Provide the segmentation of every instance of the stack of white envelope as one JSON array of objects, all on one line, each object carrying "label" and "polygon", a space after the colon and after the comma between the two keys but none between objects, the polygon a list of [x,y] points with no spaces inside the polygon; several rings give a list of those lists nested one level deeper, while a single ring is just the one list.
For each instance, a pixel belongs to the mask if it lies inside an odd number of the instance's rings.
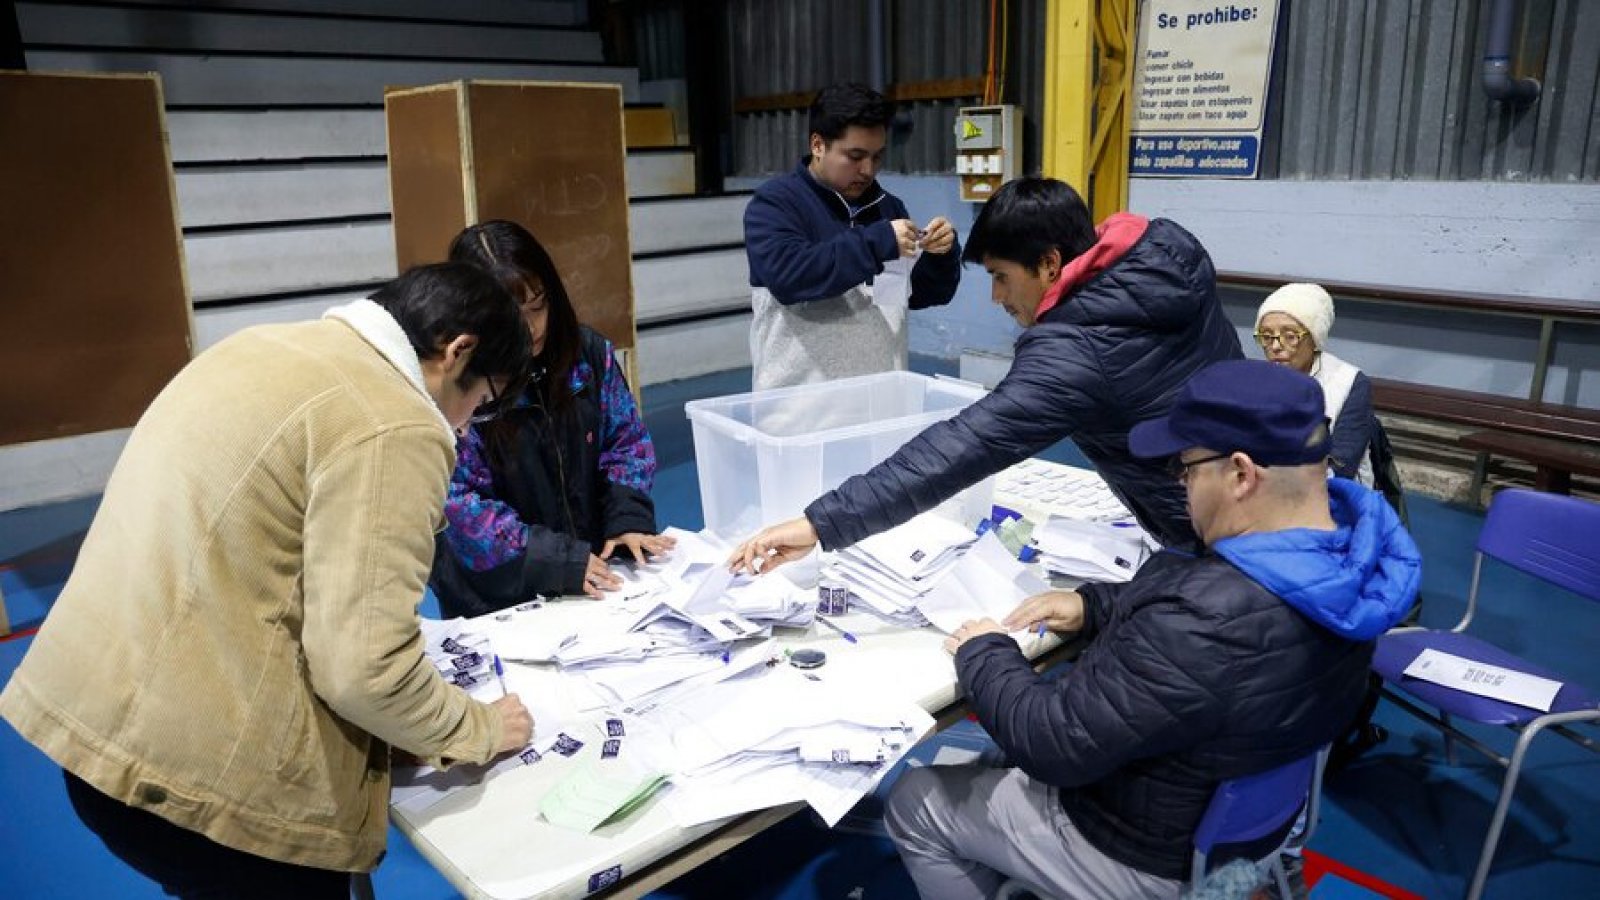
[{"label": "stack of white envelope", "polygon": [[1040,553],[1042,564],[1052,573],[1097,582],[1125,582],[1131,579],[1150,554],[1150,543],[1144,531],[1136,525],[1125,523],[1092,522],[1064,517],[1054,516],[1033,533],[1033,540]]},{"label": "stack of white envelope", "polygon": [[935,513],[924,513],[897,527],[867,538],[837,552],[823,570],[823,575],[844,581],[855,598],[880,614],[895,619],[921,620],[917,607],[920,599],[940,581],[977,537],[972,530]]},{"label": "stack of white envelope", "polygon": [[672,785],[662,802],[684,828],[757,809],[800,801],[808,802],[830,826],[845,815],[935,722],[915,703],[867,691],[826,670],[803,671],[757,653],[747,653],[728,666],[725,676],[671,694],[670,698],[624,712],[629,739],[645,765],[668,774]]}]

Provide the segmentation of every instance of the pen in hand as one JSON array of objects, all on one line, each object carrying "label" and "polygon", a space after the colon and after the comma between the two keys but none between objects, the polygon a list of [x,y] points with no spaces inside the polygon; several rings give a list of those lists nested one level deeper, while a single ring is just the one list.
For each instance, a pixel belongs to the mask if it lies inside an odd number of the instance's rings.
[{"label": "pen in hand", "polygon": [[493,654],[493,667],[497,680],[502,692],[502,696],[507,696],[509,693],[506,688],[504,680],[504,673],[502,661],[498,654]]},{"label": "pen in hand", "polygon": [[1037,637],[1042,638],[1045,636],[1047,629],[1045,621],[1041,620],[1038,624],[1037,631]]},{"label": "pen in hand", "polygon": [[819,615],[814,617],[816,621],[839,633],[848,643],[858,643],[857,637],[850,632],[823,616]]}]

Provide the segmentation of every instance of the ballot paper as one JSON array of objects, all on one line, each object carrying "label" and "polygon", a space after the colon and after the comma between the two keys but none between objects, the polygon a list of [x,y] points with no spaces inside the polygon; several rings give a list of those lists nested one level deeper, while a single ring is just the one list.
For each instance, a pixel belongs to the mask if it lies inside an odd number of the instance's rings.
[{"label": "ballot paper", "polygon": [[852,557],[880,568],[904,580],[914,582],[932,575],[977,539],[972,530],[952,520],[931,512],[922,514],[896,527],[861,540],[851,548]]},{"label": "ballot paper", "polygon": [[1404,671],[1405,675],[1476,695],[1548,712],[1563,683],[1502,667],[1479,662],[1433,649],[1424,649]]},{"label": "ballot paper", "polygon": [[690,691],[675,692],[670,699],[623,716],[629,739],[642,764],[670,773],[672,788],[662,801],[678,823],[687,826],[755,809],[804,799],[831,824],[848,811],[934,722],[916,704],[878,696],[851,685],[780,665],[753,667],[736,676]]},{"label": "ballot paper", "polygon": [[663,775],[637,763],[627,755],[610,758],[591,759],[580,765],[548,791],[539,801],[539,813],[547,821],[561,828],[586,833],[607,822],[624,818],[666,781]]},{"label": "ballot paper", "polygon": [[952,633],[967,621],[984,618],[1001,621],[1027,598],[1049,590],[1049,584],[1010,554],[992,531],[978,539],[953,568],[949,575],[937,584],[919,601],[918,608],[934,626],[947,633]]},{"label": "ballot paper", "polygon": [[538,763],[551,752],[562,734],[558,732],[536,740],[518,753],[509,754],[487,765],[460,764],[444,770],[428,766],[398,766],[393,770],[390,800],[391,805],[416,813],[425,810],[446,797],[450,791],[481,784],[506,772]]},{"label": "ballot paper", "polygon": [[1034,531],[1033,539],[1047,571],[1098,582],[1124,582],[1129,581],[1151,554],[1143,529],[1124,523],[1092,522],[1054,515],[1044,525]]},{"label": "ballot paper", "polygon": [[902,312],[908,308],[911,291],[911,282],[910,275],[915,263],[921,254],[920,248],[913,256],[897,258],[884,263],[882,271],[874,276],[872,284],[868,287],[874,306],[887,310],[898,310]]}]

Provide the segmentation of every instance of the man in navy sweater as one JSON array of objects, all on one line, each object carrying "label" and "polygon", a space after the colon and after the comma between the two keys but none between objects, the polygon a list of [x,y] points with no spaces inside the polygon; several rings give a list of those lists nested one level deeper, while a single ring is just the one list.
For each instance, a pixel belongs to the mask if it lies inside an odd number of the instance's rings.
[{"label": "man in navy sweater", "polygon": [[[1013,768],[929,767],[906,771],[891,793],[885,822],[924,900],[990,898],[1008,876],[1051,898],[1176,898],[1182,889],[1198,824],[1220,782],[1277,767],[1313,752],[1343,732],[1364,697],[1374,639],[1406,614],[1421,578],[1418,549],[1382,496],[1349,480],[1326,478],[1329,433],[1317,382],[1285,367],[1243,360],[1213,363],[1188,382],[1166,416],[1136,425],[1128,441],[1135,456],[1170,460],[1206,549],[1199,557],[1169,550],[1154,557],[1127,584],[1095,584],[1037,595],[999,623],[987,619],[965,623],[947,640],[964,693]],[[1008,632],[1042,625],[1091,640],[1069,673],[1051,681],[1036,674]],[[1281,832],[1248,849],[1270,852]]]},{"label": "man in navy sweater", "polygon": [[[959,282],[961,253],[954,227],[941,216],[918,228],[902,201],[885,191],[875,180],[884,156],[893,110],[882,96],[861,84],[841,84],[822,89],[810,108],[810,152],[791,173],[764,182],[749,203],[744,220],[754,316],[750,338],[756,390],[904,369],[907,365],[906,310],[948,304]],[[891,290],[884,265],[903,259],[910,263],[909,295]]]}]

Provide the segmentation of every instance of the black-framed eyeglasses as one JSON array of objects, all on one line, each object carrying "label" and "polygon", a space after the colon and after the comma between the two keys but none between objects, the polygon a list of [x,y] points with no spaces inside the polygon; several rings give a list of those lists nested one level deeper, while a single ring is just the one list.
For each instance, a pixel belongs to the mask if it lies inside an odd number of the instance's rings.
[{"label": "black-framed eyeglasses", "polygon": [[468,420],[468,425],[478,425],[487,423],[498,419],[504,411],[502,396],[495,387],[494,378],[486,378],[486,382],[489,393],[489,399],[478,406]]},{"label": "black-framed eyeglasses", "polygon": [[1168,474],[1181,483],[1186,483],[1192,467],[1206,463],[1226,459],[1232,456],[1232,452],[1227,452],[1191,460],[1185,460],[1176,455],[1170,458],[1167,465]]},{"label": "black-framed eyeglasses", "polygon": [[1256,341],[1263,349],[1268,349],[1274,343],[1279,343],[1287,350],[1294,351],[1308,335],[1307,331],[1292,329],[1285,329],[1280,332],[1268,330],[1259,330],[1252,333]]}]

